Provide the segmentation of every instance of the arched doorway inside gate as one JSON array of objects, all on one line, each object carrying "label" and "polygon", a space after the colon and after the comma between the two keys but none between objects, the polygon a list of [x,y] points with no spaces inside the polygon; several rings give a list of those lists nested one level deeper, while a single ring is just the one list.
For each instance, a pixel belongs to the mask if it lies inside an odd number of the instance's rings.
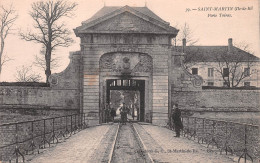
[{"label": "arched doorway inside gate", "polygon": [[[116,109],[117,111],[117,116],[119,116],[119,110],[123,103],[124,102],[129,109],[129,119],[133,120],[142,121],[142,123],[145,119],[145,82],[144,80],[124,79],[109,79],[107,80],[106,81],[107,88],[106,97],[106,103],[110,105],[110,107]],[[103,117],[103,123],[104,121],[104,115]]]},{"label": "arched doorway inside gate", "polygon": [[[139,112],[137,114],[138,120],[150,123],[152,122],[152,111],[153,97],[152,99],[153,91],[153,80],[152,76],[153,68],[153,61],[150,55],[138,52],[124,52],[120,51],[118,52],[113,52],[104,54],[100,57],[99,80],[99,122],[102,123],[106,122],[105,118],[105,114],[104,109],[107,113],[108,110],[107,107],[113,100],[115,94],[117,94],[113,92],[120,92],[128,97],[129,97],[134,97],[128,94],[135,94],[138,98],[139,103],[138,108]],[[126,99],[121,99],[120,103],[121,102]],[[131,105],[129,102],[127,105]],[[132,102],[134,99],[132,98]]]}]

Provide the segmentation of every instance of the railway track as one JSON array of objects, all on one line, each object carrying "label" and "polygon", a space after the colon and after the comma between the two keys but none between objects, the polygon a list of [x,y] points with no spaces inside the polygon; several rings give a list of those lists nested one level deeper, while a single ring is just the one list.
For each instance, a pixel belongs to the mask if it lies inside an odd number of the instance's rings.
[{"label": "railway track", "polygon": [[153,163],[153,161],[146,148],[140,136],[132,123],[128,123],[125,125],[118,125],[117,131],[114,138],[114,141],[112,145],[112,149],[109,156],[109,160],[108,163],[116,163],[120,162],[121,163],[129,162],[134,163],[141,163],[139,162],[146,163]]}]

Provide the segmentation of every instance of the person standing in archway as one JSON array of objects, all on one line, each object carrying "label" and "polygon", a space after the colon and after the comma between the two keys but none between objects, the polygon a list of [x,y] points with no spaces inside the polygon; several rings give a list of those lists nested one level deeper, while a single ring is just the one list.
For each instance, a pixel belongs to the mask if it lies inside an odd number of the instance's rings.
[{"label": "person standing in archway", "polygon": [[112,122],[114,122],[114,117],[116,116],[116,112],[114,108],[111,108],[110,114],[112,119]]},{"label": "person standing in archway", "polygon": [[127,115],[128,109],[125,105],[125,102],[123,102],[123,106],[120,108],[121,120],[122,124],[126,124],[127,119]]},{"label": "person standing in archway", "polygon": [[134,121],[135,115],[135,106],[133,104],[132,111],[132,117]]},{"label": "person standing in archway", "polygon": [[183,129],[183,125],[181,119],[181,112],[178,107],[178,104],[174,104],[173,107],[172,119],[174,124],[174,127],[176,134],[175,138],[176,137],[180,137],[180,130]]},{"label": "person standing in archway", "polygon": [[108,123],[109,122],[110,108],[109,104],[107,104],[105,110],[105,123]]}]

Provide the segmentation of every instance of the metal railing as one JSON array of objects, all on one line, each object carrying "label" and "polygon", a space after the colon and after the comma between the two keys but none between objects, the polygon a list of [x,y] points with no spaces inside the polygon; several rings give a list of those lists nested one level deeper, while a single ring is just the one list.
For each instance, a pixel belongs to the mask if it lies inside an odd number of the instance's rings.
[{"label": "metal railing", "polygon": [[254,159],[260,157],[259,130],[259,126],[242,123],[231,122],[227,121],[195,117],[182,117],[183,126],[184,126],[182,133],[184,137],[191,139],[197,140],[198,143],[206,144],[209,152],[213,152],[214,148],[221,153],[224,151],[226,155],[229,153],[232,155],[234,154],[239,156],[238,161],[239,163],[243,158],[245,163],[249,160],[253,162]]},{"label": "metal railing", "polygon": [[68,115],[51,118],[49,118],[38,120],[26,121],[13,123],[9,123],[0,125],[0,162],[9,161],[9,163],[14,162],[18,163],[19,162],[25,162],[25,155],[34,154],[35,152],[40,153],[40,150],[44,149],[48,145],[49,147],[53,144],[59,143],[65,140],[77,132],[87,127],[86,119],[84,114],[74,114],[72,115]]}]

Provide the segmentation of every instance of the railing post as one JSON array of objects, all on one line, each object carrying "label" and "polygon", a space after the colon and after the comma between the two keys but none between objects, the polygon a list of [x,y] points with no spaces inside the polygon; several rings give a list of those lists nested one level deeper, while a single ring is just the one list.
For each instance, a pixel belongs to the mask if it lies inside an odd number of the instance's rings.
[{"label": "railing post", "polygon": [[16,133],[15,136],[15,145],[16,143],[15,148],[16,162],[17,163],[18,163],[18,155],[19,157],[17,150],[18,152],[18,126],[16,123],[15,128],[16,131],[14,132]]},{"label": "railing post", "polygon": [[79,131],[80,128],[80,122],[79,124],[80,118],[80,114],[77,114],[77,118],[78,116],[77,121],[77,127]]},{"label": "railing post", "polygon": [[86,123],[85,114],[85,113],[83,113],[84,118],[84,122],[83,123],[85,129],[87,125]]},{"label": "railing post", "polygon": [[215,129],[216,121],[214,120],[212,120],[213,124],[212,122],[212,133],[211,140],[207,146],[208,148],[211,143],[213,147],[213,145],[212,143],[214,143],[218,149],[218,145],[215,139]]},{"label": "railing post", "polygon": [[74,129],[74,135],[76,133],[77,127],[77,114],[75,114],[75,120],[74,118],[75,123],[74,126],[75,124]]},{"label": "railing post", "polygon": [[67,130],[67,114],[66,117],[66,123],[65,121],[66,128],[66,132]]},{"label": "railing post", "polygon": [[72,116],[74,115],[71,115],[71,134],[73,131],[73,117]]},{"label": "railing post", "polygon": [[253,158],[248,154],[247,147],[247,126],[245,123],[244,128],[244,150],[241,156],[239,157],[238,162],[240,162],[240,160],[244,155],[244,162],[246,163],[247,157],[248,156],[251,160],[253,163]]},{"label": "railing post", "polygon": [[228,147],[228,143],[227,145],[228,141],[227,128],[227,122],[225,122],[225,140],[226,138],[225,142],[226,141],[225,145],[226,147],[225,146],[226,154],[227,156]]},{"label": "railing post", "polygon": [[59,135],[58,133],[57,137],[58,139],[61,135],[61,137],[65,137],[64,133],[63,132],[64,127],[63,126],[63,119],[62,121],[63,116],[57,118],[60,118],[60,124],[58,128],[58,131]]},{"label": "railing post", "polygon": [[206,135],[205,130],[205,119],[203,117],[203,134],[202,145],[204,143],[204,139]]},{"label": "railing post", "polygon": [[[184,135],[183,129],[184,130],[183,117],[181,117],[181,121],[183,125],[182,134],[183,137]],[[172,130],[171,120],[170,123],[170,129]]]},{"label": "railing post", "polygon": [[[17,144],[19,144],[18,137],[18,123],[16,123],[15,126],[15,150],[13,154],[15,154],[16,159],[16,163],[20,162],[19,161],[19,155],[21,155],[23,160],[23,163],[24,163],[25,158],[24,157],[22,153],[21,153],[19,149],[19,145]],[[11,162],[11,159],[8,161]]]},{"label": "railing post", "polygon": [[[65,121],[66,125],[66,129],[64,133],[64,135],[67,135],[71,133],[70,132],[68,129],[68,115],[66,115],[66,123]],[[70,136],[71,135],[69,135],[69,136]]]},{"label": "railing post", "polygon": [[195,116],[194,119],[194,126],[195,124],[194,131],[193,135],[194,137],[194,141],[196,136],[197,130],[197,126],[196,128],[197,122],[197,120]]},{"label": "railing post", "polygon": [[55,125],[54,123],[55,119],[53,117],[52,122],[52,128],[53,138],[53,142],[54,144],[54,140],[55,130],[54,132],[55,128],[54,129]]},{"label": "railing post", "polygon": [[[43,145],[45,149],[46,134],[45,136],[46,132],[45,130],[46,126],[46,121],[45,123],[46,120],[44,118],[44,126],[43,133],[44,131],[43,136]],[[50,148],[50,145],[49,146]]]},{"label": "railing post", "polygon": [[50,139],[50,142],[52,140],[54,145],[55,141],[56,138],[56,143],[60,142],[58,140],[58,139],[55,134],[55,118],[52,118],[52,135]]},{"label": "railing post", "polygon": [[32,140],[30,146],[33,154],[34,152],[34,148],[36,148],[36,146],[34,142],[34,121],[32,121],[31,124],[31,131],[32,135],[31,138]]},{"label": "railing post", "polygon": [[189,117],[186,119],[188,120],[188,124],[187,129],[188,127],[187,132],[187,137],[190,135],[188,135],[190,131],[189,121]]}]

